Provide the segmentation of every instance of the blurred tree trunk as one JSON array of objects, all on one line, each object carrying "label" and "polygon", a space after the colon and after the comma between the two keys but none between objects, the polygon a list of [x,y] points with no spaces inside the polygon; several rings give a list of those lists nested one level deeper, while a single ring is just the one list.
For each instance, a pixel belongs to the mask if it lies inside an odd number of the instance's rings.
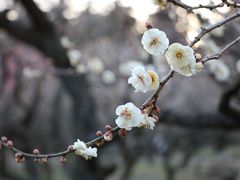
[{"label": "blurred tree trunk", "polygon": [[[15,21],[9,21],[6,16],[8,11],[0,12],[0,27],[6,30],[10,35],[39,49],[42,53],[51,58],[55,66],[61,68],[70,68],[70,63],[66,51],[62,46],[60,42],[59,35],[55,28],[53,23],[47,18],[47,14],[40,10],[36,4],[33,0],[18,0],[23,6],[28,14],[31,21],[31,26],[19,20]],[[72,121],[74,125],[72,130],[72,134],[71,141],[67,143],[69,143],[78,138],[88,139],[86,137],[90,134],[88,130],[92,132],[97,129],[97,124],[95,116],[95,106],[94,100],[91,96],[89,89],[89,85],[85,77],[86,76],[66,75],[61,75],[60,78],[64,87],[70,96],[73,103],[72,116],[71,120],[70,118],[65,121]],[[103,177],[99,177],[95,172],[99,172],[95,169],[97,168],[96,163],[85,161],[81,161],[80,163],[75,165],[75,166],[71,172],[72,173],[69,177],[74,180],[80,178],[86,180],[103,179]],[[0,169],[4,169],[4,164],[1,163]],[[95,126],[91,125],[95,124]]]}]

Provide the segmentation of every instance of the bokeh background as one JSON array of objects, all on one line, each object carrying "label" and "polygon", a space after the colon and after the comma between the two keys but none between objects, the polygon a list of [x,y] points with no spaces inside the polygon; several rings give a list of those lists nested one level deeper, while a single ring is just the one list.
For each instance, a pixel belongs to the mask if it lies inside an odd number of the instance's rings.
[{"label": "bokeh background", "polygon": [[[236,9],[225,7],[212,11],[204,9],[198,10],[193,14],[179,7],[169,5],[165,8],[161,7],[150,0],[31,0],[0,0],[0,136],[4,135],[12,139],[17,147],[27,152],[31,152],[33,148],[38,148],[42,153],[63,151],[78,138],[86,142],[95,137],[96,130],[103,130],[106,124],[114,125],[116,106],[131,101],[140,106],[151,93],[134,93],[134,89],[127,83],[131,67],[142,64],[148,69],[152,69],[158,72],[161,78],[168,73],[169,67],[164,57],[152,57],[141,47],[141,37],[145,29],[144,25],[147,20],[161,30],[165,31],[171,43],[178,42],[185,44],[193,40],[202,26],[215,23],[221,20],[227,15],[237,11]],[[100,148],[98,152],[98,158],[90,161],[86,161],[73,155],[67,157],[68,163],[61,165],[58,158],[49,160],[48,164],[38,164],[29,159],[23,164],[17,164],[14,159],[14,154],[6,149],[0,150],[0,180],[75,180],[79,179],[86,180],[183,180],[240,180],[240,136],[239,132],[240,124],[240,46],[237,44],[221,58],[221,62],[215,61],[207,63],[202,72],[191,77],[185,77],[177,75],[165,86],[157,104],[161,109],[159,122],[154,130],[142,129],[137,129],[131,132],[123,139],[118,139]],[[195,47],[195,51],[203,56],[218,52],[240,34],[240,24],[238,19],[206,35]],[[215,4],[222,2],[217,0],[212,1],[206,0],[196,1],[184,0],[188,5]]]}]

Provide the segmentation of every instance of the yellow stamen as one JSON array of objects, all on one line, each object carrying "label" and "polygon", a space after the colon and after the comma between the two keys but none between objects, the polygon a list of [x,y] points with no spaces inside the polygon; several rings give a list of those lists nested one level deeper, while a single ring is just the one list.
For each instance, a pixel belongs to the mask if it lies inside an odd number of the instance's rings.
[{"label": "yellow stamen", "polygon": [[177,58],[180,59],[183,57],[183,52],[177,52],[176,55]]},{"label": "yellow stamen", "polygon": [[130,120],[132,115],[130,111],[126,108],[125,110],[121,112],[120,116],[121,116],[126,120]]},{"label": "yellow stamen", "polygon": [[152,40],[150,44],[150,46],[154,46],[158,44],[159,42],[160,41],[156,38]]}]

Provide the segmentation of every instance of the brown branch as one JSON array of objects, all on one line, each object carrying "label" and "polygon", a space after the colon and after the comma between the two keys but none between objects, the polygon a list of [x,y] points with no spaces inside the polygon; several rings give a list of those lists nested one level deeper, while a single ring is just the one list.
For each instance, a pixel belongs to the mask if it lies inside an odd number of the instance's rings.
[{"label": "brown branch", "polygon": [[223,20],[219,22],[208,27],[203,27],[202,26],[201,31],[199,35],[195,37],[194,41],[193,41],[188,45],[191,47],[195,45],[204,35],[217,28],[220,27],[225,24],[231,21],[236,18],[240,17],[240,13],[238,12],[236,13],[235,13],[229,16]]},{"label": "brown branch", "polygon": [[211,10],[222,7],[225,5],[222,1],[222,3],[220,3],[216,5],[201,5],[201,4],[198,6],[192,7],[192,10],[201,9],[203,8]]},{"label": "brown branch", "polygon": [[159,86],[157,90],[146,100],[140,108],[140,109],[144,109],[150,105],[151,104],[155,105],[156,102],[159,96],[160,92],[164,86],[168,81],[169,80],[172,78],[175,72],[176,71],[171,70],[167,75],[167,76],[164,77],[162,81],[159,82]]},{"label": "brown branch", "polygon": [[208,56],[202,59],[201,62],[204,63],[205,63],[211,60],[218,59],[228,50],[234,45],[240,41],[240,36],[228,44],[219,52],[210,56]]},{"label": "brown branch", "polygon": [[192,7],[186,4],[181,2],[182,1],[172,0],[168,0],[168,2],[173,4],[173,5],[181,7],[185,9],[189,12],[192,12]]},{"label": "brown branch", "polygon": [[[52,24],[47,17],[46,13],[45,13],[42,11],[40,9],[33,0],[17,0],[20,1],[25,8],[28,13],[29,14],[32,21],[35,27],[42,29],[43,29],[47,32],[55,31],[54,30],[54,28]],[[48,29],[48,31],[45,30]]]},{"label": "brown branch", "polygon": [[236,2],[228,2],[228,0],[222,0],[223,4],[224,2],[229,8],[230,6],[236,8],[240,8],[240,4]]},{"label": "brown branch", "polygon": [[222,0],[222,3],[221,3],[214,5],[201,5],[201,4],[198,6],[190,6],[180,1],[176,0],[168,0],[168,2],[174,4],[176,6],[178,6],[188,11],[189,12],[193,13],[193,10],[200,9],[207,9],[211,10],[223,7],[225,5],[229,6],[227,7],[240,8],[240,4],[239,4],[235,2],[229,2],[226,0]]}]

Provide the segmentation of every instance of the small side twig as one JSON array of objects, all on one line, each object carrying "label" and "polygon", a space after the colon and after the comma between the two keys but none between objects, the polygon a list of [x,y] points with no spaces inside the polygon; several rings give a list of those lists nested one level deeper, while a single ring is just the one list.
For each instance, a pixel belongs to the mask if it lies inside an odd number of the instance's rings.
[{"label": "small side twig", "polygon": [[235,2],[230,2],[226,0],[222,0],[222,2],[218,4],[214,5],[201,5],[201,4],[198,6],[190,6],[178,0],[168,0],[168,2],[174,4],[176,6],[178,6],[186,10],[191,13],[193,13],[193,10],[202,9],[207,9],[211,10],[223,7],[225,5],[229,7],[238,8],[240,8],[240,4]]},{"label": "small side twig", "polygon": [[201,62],[204,63],[205,63],[211,60],[218,59],[228,50],[234,45],[240,41],[240,36],[238,37],[234,40],[228,44],[219,52],[210,56],[208,56],[202,59]]},{"label": "small side twig", "polygon": [[188,45],[191,47],[197,43],[204,35],[217,28],[220,27],[225,24],[231,21],[236,18],[240,17],[240,13],[238,12],[236,13],[235,13],[229,16],[223,20],[217,23],[205,28],[206,27],[202,28],[200,29],[202,29],[199,35],[195,37],[195,39]]}]

